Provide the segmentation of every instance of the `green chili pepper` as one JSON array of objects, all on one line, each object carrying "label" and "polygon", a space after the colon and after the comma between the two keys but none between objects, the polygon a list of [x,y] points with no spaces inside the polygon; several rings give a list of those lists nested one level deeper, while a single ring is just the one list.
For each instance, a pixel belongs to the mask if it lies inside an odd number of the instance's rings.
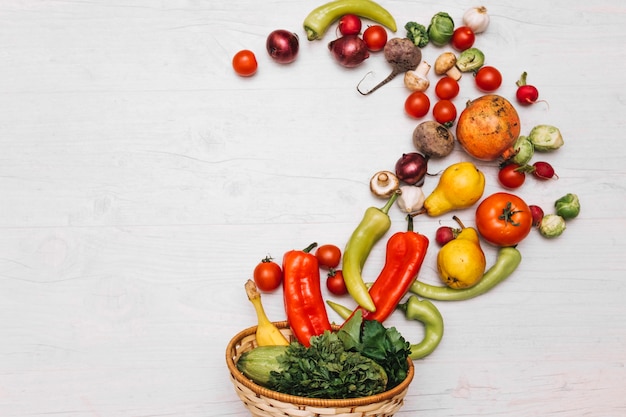
[{"label": "green chili pepper", "polygon": [[428,300],[420,300],[417,296],[411,295],[405,303],[398,304],[397,308],[404,312],[407,319],[421,321],[424,325],[424,336],[421,342],[410,346],[411,352],[409,356],[412,360],[420,359],[432,353],[440,343],[444,333],[444,323],[443,318],[440,312],[432,302]]},{"label": "green chili pepper", "polygon": [[519,265],[522,259],[521,254],[515,247],[502,247],[499,251],[495,264],[487,270],[479,282],[474,286],[464,289],[454,289],[447,287],[430,285],[416,280],[411,287],[410,291],[422,297],[435,300],[448,301],[458,301],[470,299],[483,294],[495,287],[513,273]]},{"label": "green chili pepper", "polygon": [[353,311],[353,310],[345,306],[327,299],[326,303],[343,319],[346,320],[352,315]]},{"label": "green chili pepper", "polygon": [[[424,336],[421,342],[416,344],[411,344],[411,349],[410,358],[414,360],[422,358],[432,353],[439,344],[443,336],[444,330],[444,324],[442,315],[433,303],[428,300],[419,300],[417,296],[411,295],[405,303],[398,304],[397,308],[405,313],[405,317],[410,320],[416,320],[422,322],[425,328]],[[353,311],[347,307],[327,299],[327,303],[342,319],[346,320],[352,315]]]},{"label": "green chili pepper", "polygon": [[374,245],[389,229],[391,225],[391,221],[387,213],[396,200],[399,196],[399,191],[393,194],[384,207],[380,208],[374,207],[369,207],[366,211],[362,220],[351,236],[344,250],[342,265],[342,270],[346,287],[349,293],[360,306],[367,310],[372,312],[376,311],[376,307],[362,278],[362,269],[371,250]]}]

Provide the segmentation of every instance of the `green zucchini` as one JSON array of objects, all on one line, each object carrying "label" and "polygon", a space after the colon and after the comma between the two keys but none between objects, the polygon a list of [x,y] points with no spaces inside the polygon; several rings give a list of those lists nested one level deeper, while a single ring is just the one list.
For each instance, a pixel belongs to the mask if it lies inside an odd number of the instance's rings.
[{"label": "green zucchini", "polygon": [[237,363],[237,368],[248,378],[260,385],[267,387],[269,384],[271,371],[282,372],[281,366],[277,358],[287,352],[287,346],[259,346],[242,354]]}]

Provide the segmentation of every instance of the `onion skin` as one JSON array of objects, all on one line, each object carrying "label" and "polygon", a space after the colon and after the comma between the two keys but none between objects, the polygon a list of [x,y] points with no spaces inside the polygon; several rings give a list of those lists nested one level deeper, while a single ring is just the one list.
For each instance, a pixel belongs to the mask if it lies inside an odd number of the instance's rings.
[{"label": "onion skin", "polygon": [[346,35],[331,41],[328,45],[328,47],[336,61],[341,65],[348,68],[356,67],[369,57],[367,46],[363,40],[357,35]]},{"label": "onion skin", "polygon": [[421,185],[427,172],[427,158],[421,154],[416,152],[410,152],[402,155],[395,165],[396,175],[400,180],[410,185]]},{"label": "onion skin", "polygon": [[266,41],[266,49],[271,58],[275,61],[282,64],[287,64],[293,62],[297,57],[299,50],[299,39],[296,34],[286,30],[278,29],[269,34]]}]

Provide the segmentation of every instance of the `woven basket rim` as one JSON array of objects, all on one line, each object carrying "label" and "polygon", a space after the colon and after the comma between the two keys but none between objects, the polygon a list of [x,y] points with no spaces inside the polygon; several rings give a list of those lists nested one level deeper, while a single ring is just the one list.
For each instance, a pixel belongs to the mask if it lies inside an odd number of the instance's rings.
[{"label": "woven basket rim", "polygon": [[[365,397],[342,399],[332,399],[312,398],[280,393],[261,386],[255,383],[242,374],[237,368],[235,355],[236,349],[242,339],[256,333],[257,326],[252,326],[241,331],[231,339],[226,348],[226,363],[233,379],[246,387],[258,395],[273,399],[279,401],[289,403],[315,407],[342,407],[359,406],[371,404],[388,400],[397,396],[405,390],[407,390],[414,376],[414,365],[411,359],[407,358],[409,366],[407,376],[403,382],[393,388],[382,393]],[[290,329],[287,321],[273,322],[280,329]],[[333,324],[333,330],[337,330],[339,326]]]}]

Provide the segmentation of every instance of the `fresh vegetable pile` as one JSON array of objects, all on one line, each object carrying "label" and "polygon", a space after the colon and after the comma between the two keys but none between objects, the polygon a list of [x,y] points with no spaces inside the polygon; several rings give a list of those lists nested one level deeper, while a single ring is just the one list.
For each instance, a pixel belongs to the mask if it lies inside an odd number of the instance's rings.
[{"label": "fresh vegetable pile", "polygon": [[[407,358],[415,360],[426,357],[437,348],[444,334],[444,320],[433,301],[465,301],[489,292],[514,273],[523,260],[518,245],[534,231],[547,238],[562,236],[567,224],[580,214],[580,199],[570,191],[554,201],[553,212],[546,214],[539,205],[529,204],[513,192],[523,186],[528,176],[537,181],[553,181],[559,178],[550,162],[535,159],[537,154],[548,155],[565,145],[560,129],[548,123],[526,128],[515,106],[529,106],[539,102],[539,89],[527,83],[527,73],[522,71],[512,100],[496,93],[502,84],[502,75],[495,65],[485,65],[491,54],[480,49],[480,37],[488,30],[490,18],[485,7],[472,7],[461,16],[462,25],[456,26],[454,17],[442,10],[424,22],[409,21],[404,24],[404,36],[388,37],[398,29],[390,11],[372,0],[334,0],[311,11],[304,19],[303,26],[307,41],[322,39],[335,24],[335,38],[327,44],[333,61],[352,71],[379,51],[392,68],[389,76],[370,89],[362,89],[363,76],[355,88],[365,97],[402,75],[407,94],[403,111],[413,119],[433,118],[419,122],[412,133],[412,149],[405,151],[389,168],[375,172],[369,182],[370,192],[382,200],[380,207],[368,207],[344,246],[312,244],[304,249],[285,251],[281,266],[268,257],[261,260],[246,287],[258,317],[257,348],[243,355],[237,364],[240,370],[256,383],[284,393],[321,398],[351,398],[376,394],[397,385],[406,377]],[[436,267],[442,285],[434,285],[419,281],[419,273],[429,248],[429,237],[414,230],[414,222],[421,216],[438,217],[451,214],[456,226],[441,225],[434,236],[438,248]],[[374,283],[365,283],[361,272],[371,252],[386,235],[392,224],[389,212],[395,206],[406,214],[407,228],[387,238],[385,263]],[[264,314],[258,291],[275,291],[282,286],[286,318],[297,341],[289,342]],[[267,53],[277,62],[285,65],[297,59],[299,47],[297,34],[279,29],[267,37]],[[419,343],[408,343],[395,328],[385,328],[383,323],[396,310],[424,325],[424,336]],[[240,76],[252,76],[258,67],[253,52],[246,50],[234,54],[233,68]],[[446,158],[457,146],[467,154],[467,161],[452,163],[438,175],[428,175],[429,160]],[[458,111],[452,100],[459,95],[462,77],[471,77],[481,94]],[[326,285],[331,295],[351,298],[354,308],[323,298],[321,271],[326,273]],[[325,307],[329,306],[345,320],[339,331],[334,332]],[[429,43],[443,49],[431,65],[424,58]],[[473,227],[466,226],[454,211],[473,209]],[[482,245],[490,245],[498,249],[496,262],[488,264]],[[490,179],[474,162],[494,165],[498,176]],[[486,183],[491,181],[499,184],[503,190],[484,196]],[[435,176],[439,182],[427,196],[421,186]],[[363,18],[373,22],[364,31]],[[437,81],[428,78],[432,68]]]}]

